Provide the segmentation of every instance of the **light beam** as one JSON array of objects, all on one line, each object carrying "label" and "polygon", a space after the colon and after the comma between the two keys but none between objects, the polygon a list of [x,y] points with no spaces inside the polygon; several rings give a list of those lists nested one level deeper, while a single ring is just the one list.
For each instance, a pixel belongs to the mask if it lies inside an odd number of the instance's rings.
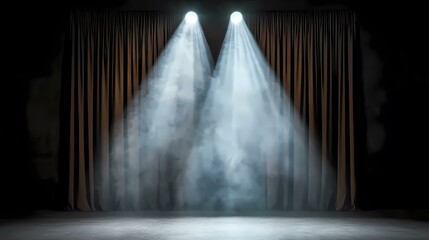
[{"label": "light beam", "polygon": [[[161,54],[142,85],[140,93],[136,94],[137,98],[128,106],[125,123],[128,142],[125,156],[132,156],[133,161],[137,160],[136,168],[129,168],[126,177],[132,177],[136,179],[127,180],[126,193],[142,199],[138,200],[144,203],[144,207],[151,209],[166,209],[171,206],[171,199],[175,199],[175,206],[180,207],[181,192],[178,180],[183,166],[191,149],[195,130],[195,126],[212,72],[213,66],[211,55],[202,30],[195,13],[190,12],[178,27]],[[113,152],[119,157],[123,155]],[[116,136],[120,139],[123,136]]]},{"label": "light beam", "polygon": [[[278,187],[288,164],[289,144],[293,135],[294,147],[294,166],[300,166],[303,142],[300,124],[296,119],[294,111],[277,78],[259,48],[251,33],[244,22],[240,13],[236,12],[231,15],[231,19],[202,113],[200,124],[197,130],[198,134],[186,168],[187,174],[186,188],[193,205],[207,209],[244,210],[270,209],[275,205],[280,194]],[[301,177],[297,171],[294,176],[298,183]]]}]

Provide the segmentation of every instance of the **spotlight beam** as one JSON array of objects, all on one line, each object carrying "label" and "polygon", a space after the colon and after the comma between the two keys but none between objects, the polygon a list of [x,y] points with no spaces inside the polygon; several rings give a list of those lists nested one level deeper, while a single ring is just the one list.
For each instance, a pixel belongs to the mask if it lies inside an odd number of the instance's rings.
[{"label": "spotlight beam", "polygon": [[[128,109],[126,120],[127,132],[139,145],[139,152],[143,154],[138,160],[141,167],[137,175],[142,177],[129,188],[129,192],[136,191],[135,196],[141,194],[147,198],[146,206],[153,208],[157,205],[164,209],[168,207],[169,199],[176,199],[175,203],[179,209],[182,204],[180,195],[182,191],[179,182],[179,178],[169,173],[170,169],[180,169],[185,163],[191,149],[196,124],[204,94],[212,75],[213,61],[202,30],[195,13],[191,12],[182,21],[157,59],[155,64],[142,85],[141,91]],[[177,191],[172,193],[169,188],[173,181],[177,186]],[[154,181],[160,185],[159,189],[153,187]],[[125,150],[130,153],[134,151],[131,147]],[[119,140],[121,136],[114,136]],[[120,144],[115,142],[115,146]]]},{"label": "spotlight beam", "polygon": [[280,146],[285,146],[289,129],[291,124],[285,114],[281,112],[282,99],[277,96],[282,96],[283,91],[270,67],[266,62],[264,57],[242,18],[241,13],[232,13],[229,25],[210,87],[198,132],[202,132],[197,139],[191,155],[189,171],[196,174],[188,174],[188,183],[199,183],[195,185],[186,185],[193,189],[189,191],[200,195],[195,200],[209,209],[215,209],[218,204],[222,205],[224,209],[264,209],[267,205],[265,194],[267,174],[278,174],[279,169],[277,165]]}]

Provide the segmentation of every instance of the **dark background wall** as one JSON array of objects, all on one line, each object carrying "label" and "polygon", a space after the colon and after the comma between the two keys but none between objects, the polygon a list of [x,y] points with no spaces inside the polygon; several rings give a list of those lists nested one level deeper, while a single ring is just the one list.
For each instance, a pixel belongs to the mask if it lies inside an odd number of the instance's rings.
[{"label": "dark background wall", "polygon": [[428,111],[429,107],[428,40],[424,7],[416,1],[412,1],[384,4],[373,1],[343,0],[310,0],[306,1],[292,0],[264,0],[236,1],[217,0],[203,1],[177,1],[173,0],[153,1],[122,0],[96,1],[68,1],[45,3],[41,1],[31,4],[13,3],[14,15],[6,18],[7,73],[11,73],[11,80],[2,90],[7,99],[3,113],[5,122],[2,126],[2,140],[6,142],[3,158],[1,162],[2,208],[8,212],[25,214],[35,209],[62,209],[64,192],[63,179],[68,177],[61,172],[61,167],[67,160],[58,155],[60,123],[59,119],[62,39],[68,11],[76,9],[101,9],[168,10],[185,12],[189,9],[196,11],[215,59],[219,53],[230,15],[233,10],[281,10],[349,8],[356,11],[361,27],[362,61],[362,79],[365,100],[361,103],[365,106],[366,144],[369,157],[359,159],[359,181],[358,204],[361,209],[422,209],[429,200],[424,190],[429,180],[425,164],[429,159],[427,148],[429,141]]}]

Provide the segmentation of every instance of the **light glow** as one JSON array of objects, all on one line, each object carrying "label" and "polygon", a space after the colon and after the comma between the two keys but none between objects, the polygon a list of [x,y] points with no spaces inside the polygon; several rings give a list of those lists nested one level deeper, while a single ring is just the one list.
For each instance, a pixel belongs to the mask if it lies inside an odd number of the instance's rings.
[{"label": "light glow", "polygon": [[198,17],[196,13],[192,11],[188,12],[185,16],[186,22],[192,24],[196,23],[198,19]]},{"label": "light glow", "polygon": [[231,15],[231,22],[235,24],[237,24],[241,22],[242,20],[242,14],[240,12],[236,11],[237,12],[233,12]]}]

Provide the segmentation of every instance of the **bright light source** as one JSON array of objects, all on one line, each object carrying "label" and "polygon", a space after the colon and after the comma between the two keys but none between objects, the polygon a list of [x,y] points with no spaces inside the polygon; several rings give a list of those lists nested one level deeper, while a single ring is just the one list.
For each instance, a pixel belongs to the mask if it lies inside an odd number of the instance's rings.
[{"label": "bright light source", "polygon": [[232,23],[236,24],[240,23],[242,19],[242,15],[241,13],[236,11],[237,12],[233,12],[231,15],[231,19]]},{"label": "bright light source", "polygon": [[198,19],[198,17],[196,13],[192,11],[188,12],[185,16],[185,19],[187,23],[191,23],[191,24],[195,23]]}]

